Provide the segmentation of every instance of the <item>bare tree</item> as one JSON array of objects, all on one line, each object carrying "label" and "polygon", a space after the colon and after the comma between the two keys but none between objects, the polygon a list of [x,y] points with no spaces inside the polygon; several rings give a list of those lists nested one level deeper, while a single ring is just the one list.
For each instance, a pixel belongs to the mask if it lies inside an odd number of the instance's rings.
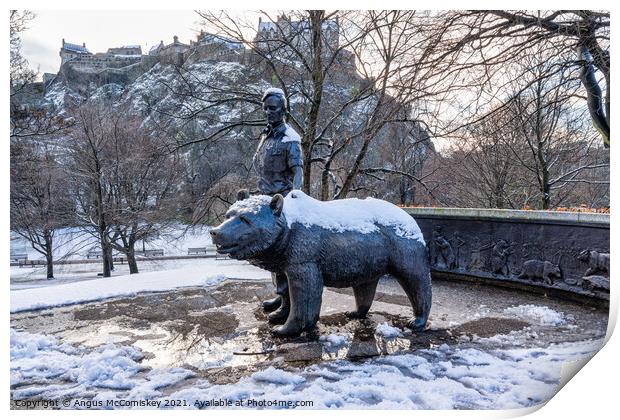
[{"label": "bare tree", "polygon": [[52,150],[39,144],[20,141],[11,145],[11,180],[10,203],[11,229],[28,241],[34,249],[45,257],[47,268],[47,279],[54,278],[54,268],[53,241],[55,231],[59,228],[65,227],[72,209],[72,204],[67,186],[58,161]]},{"label": "bare tree", "polygon": [[21,11],[17,10],[10,10],[10,91],[11,97],[19,93],[26,85],[35,81],[37,72],[29,68],[28,62],[24,57],[21,50],[21,33],[28,29],[28,23],[36,17],[33,12],[26,10]]},{"label": "bare tree", "polygon": [[45,256],[47,267],[47,278],[53,278],[53,239],[55,230],[65,225],[67,215],[71,207],[66,184],[61,174],[60,165],[54,149],[45,143],[49,135],[63,132],[70,126],[69,122],[36,103],[37,92],[34,88],[37,72],[31,69],[21,50],[21,36],[35,16],[31,11],[10,10],[10,125],[11,191],[10,197],[11,227],[18,234],[28,240],[34,249]]},{"label": "bare tree", "polygon": [[523,79],[510,82],[514,94],[475,124],[468,125],[461,141],[455,142],[451,150],[448,164],[450,175],[446,172],[444,176],[452,179],[450,191],[453,197],[450,201],[459,205],[521,208],[528,207],[547,209],[575,202],[578,197],[576,193],[578,184],[603,185],[610,181],[604,170],[610,164],[598,150],[596,133],[587,127],[586,109],[574,106],[576,93],[580,88],[578,79],[573,78],[569,70],[552,71],[556,64],[551,57],[548,61],[540,61],[541,57],[524,57],[521,62]]},{"label": "bare tree", "polygon": [[385,137],[383,142],[376,145],[377,153],[374,154],[373,159],[367,159],[367,166],[359,170],[360,174],[365,176],[377,184],[373,195],[403,206],[420,205],[434,205],[441,204],[441,200],[435,195],[436,183],[430,179],[438,169],[431,164],[438,154],[427,132],[421,126],[415,126],[408,134],[403,133],[400,126],[394,126]]},{"label": "bare tree", "polygon": [[104,182],[107,193],[110,232],[109,241],[112,247],[126,255],[131,275],[139,272],[135,254],[135,246],[138,241],[147,239],[176,222],[178,211],[184,205],[180,200],[181,164],[177,153],[168,153],[163,146],[165,142],[159,133],[148,130],[141,126],[141,121],[127,116],[125,112],[116,109],[109,117],[110,130],[106,150],[107,157],[104,168]]},{"label": "bare tree", "polygon": [[[518,124],[519,134],[527,145],[532,159],[528,159],[519,153],[514,154],[524,169],[534,174],[540,194],[541,208],[546,210],[551,207],[553,191],[567,185],[566,180],[575,179],[582,171],[608,166],[606,162],[592,162],[587,159],[587,154],[596,138],[579,123],[583,118],[571,108],[570,103],[578,87],[571,83],[569,72],[561,72],[553,77],[545,76],[547,64],[541,63],[535,66],[528,66],[528,71],[532,76],[527,80],[533,80],[526,90],[520,92],[512,101],[510,108]],[[590,144],[584,148],[584,140]]]},{"label": "bare tree", "polygon": [[[455,63],[453,73],[467,68],[478,80],[477,85],[493,85],[497,94],[498,76],[525,57],[543,54],[564,58],[557,68],[569,73],[580,80],[592,123],[600,133],[607,148],[610,143],[609,118],[610,100],[610,12],[584,11],[493,11],[446,12],[439,15],[444,24],[444,35],[440,44],[440,53]],[[517,81],[522,75],[518,75],[512,79]]]},{"label": "bare tree", "polygon": [[21,34],[28,29],[28,25],[35,17],[34,13],[27,10],[22,11],[10,10],[10,134],[12,139],[23,138],[29,138],[60,133],[71,125],[71,121],[58,115],[53,111],[37,103],[37,97],[41,95],[35,82],[38,72],[30,68],[28,62],[23,55],[21,49]]},{"label": "bare tree", "polygon": [[[301,133],[304,156],[304,190],[309,193],[318,190],[322,199],[343,198],[357,188],[354,181],[361,175],[360,171],[373,141],[381,137],[389,125],[402,124],[404,133],[408,133],[419,120],[411,115],[411,103],[422,95],[411,96],[412,88],[399,95],[406,78],[413,85],[418,69],[403,73],[403,68],[420,57],[411,57],[409,51],[415,43],[420,54],[434,44],[416,31],[417,15],[413,12],[389,12],[296,11],[283,14],[257,13],[261,20],[258,32],[254,22],[220,12],[201,12],[208,30],[214,31],[216,36],[247,46],[250,52],[245,62],[249,67],[258,71],[258,76],[283,89],[289,99],[288,121]],[[255,85],[249,88],[239,86],[230,91],[226,100],[246,101],[255,105],[253,113],[258,111],[260,90]],[[203,101],[211,107],[218,95],[204,91]],[[261,120],[259,116],[246,118],[249,125]],[[314,177],[315,167],[320,168],[320,177]],[[208,135],[198,141],[214,138]],[[195,93],[201,89],[185,89]],[[385,172],[399,177],[403,175]]]},{"label": "bare tree", "polygon": [[91,104],[87,103],[74,110],[73,114],[76,124],[67,140],[68,158],[68,172],[73,186],[72,190],[76,200],[76,223],[94,235],[100,243],[103,259],[103,277],[110,277],[113,266],[111,257],[112,246],[110,242],[111,230],[111,218],[110,209],[108,205],[111,192],[106,181],[106,171],[108,164],[109,122],[110,110],[100,104]]},{"label": "bare tree", "polygon": [[440,176],[442,180],[441,195],[448,205],[459,207],[504,208],[513,208],[520,209],[531,204],[535,197],[537,189],[531,174],[524,170],[514,155],[517,154],[523,158],[529,152],[519,133],[519,129],[507,109],[491,113],[484,119],[468,127],[461,137],[452,141],[440,165]]},{"label": "bare tree", "polygon": [[[287,16],[261,12],[257,13],[264,22],[261,30],[257,30],[255,22],[244,20],[224,12],[199,12],[205,21],[206,29],[212,32],[209,36],[229,44],[234,43],[248,48],[237,60],[245,64],[251,77],[230,87],[211,82],[201,75],[191,59],[179,71],[178,78],[181,82],[176,86],[168,86],[178,96],[187,99],[171,116],[178,119],[209,119],[209,112],[219,109],[226,114],[226,105],[233,107],[236,118],[220,120],[194,138],[183,142],[181,146],[217,141],[225,136],[232,137],[258,138],[258,131],[244,129],[263,125],[260,97],[266,87],[273,85],[283,88],[288,98],[288,121],[301,134],[304,153],[304,190],[310,190],[316,145],[326,140],[332,126],[352,104],[368,97],[367,88],[369,84],[355,72],[354,56],[348,47],[359,40],[359,35],[343,42],[340,35],[345,25],[345,13],[339,12],[310,11],[306,12],[289,12]],[[333,89],[336,78],[342,83],[346,79],[347,86],[342,96],[342,88]],[[324,89],[327,84],[332,89]]]},{"label": "bare tree", "polygon": [[[225,13],[199,12],[208,28],[215,30],[218,35],[236,40],[249,48],[251,52],[252,64],[258,68],[266,80],[270,80],[272,84],[283,89],[289,99],[288,108],[288,120],[302,137],[302,149],[305,157],[303,169],[304,175],[303,189],[309,193],[312,176],[314,147],[322,141],[330,125],[337,120],[348,106],[365,97],[363,80],[352,71],[352,55],[349,48],[364,36],[363,30],[342,42],[348,14],[341,12],[327,12],[320,10],[303,11],[294,11],[279,15],[259,11],[259,18],[264,21],[263,26],[257,30],[253,22],[240,22],[237,18]],[[353,98],[336,98],[328,95],[325,88],[327,80],[331,83],[339,76],[338,72],[346,72],[350,86],[357,86],[358,94]],[[260,93],[253,101],[257,104]]]}]

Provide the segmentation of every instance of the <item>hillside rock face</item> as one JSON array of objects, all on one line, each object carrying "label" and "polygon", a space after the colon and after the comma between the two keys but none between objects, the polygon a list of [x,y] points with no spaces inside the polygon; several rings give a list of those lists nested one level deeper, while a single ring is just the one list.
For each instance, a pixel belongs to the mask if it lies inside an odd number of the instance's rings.
[{"label": "hillside rock face", "polygon": [[117,84],[125,86],[131,84],[139,77],[155,65],[157,61],[154,57],[144,56],[141,62],[118,68],[108,68],[97,70],[89,70],[76,68],[69,65],[64,65],[61,67],[56,80],[61,83],[77,91],[86,92],[85,88],[93,84],[97,86],[102,86],[108,84]]}]

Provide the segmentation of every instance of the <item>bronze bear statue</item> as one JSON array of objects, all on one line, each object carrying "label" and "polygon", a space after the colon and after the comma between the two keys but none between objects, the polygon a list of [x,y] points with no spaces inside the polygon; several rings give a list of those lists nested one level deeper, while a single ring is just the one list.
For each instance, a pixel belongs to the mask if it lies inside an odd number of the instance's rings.
[{"label": "bronze bear statue", "polygon": [[227,253],[232,259],[247,260],[251,264],[269,271],[285,273],[289,283],[291,310],[285,323],[271,331],[275,336],[295,336],[314,328],[319,318],[323,287],[353,288],[357,310],[346,314],[355,318],[364,318],[371,307],[379,279],[386,274],[394,276],[407,294],[413,309],[414,317],[407,326],[416,332],[424,330],[430,312],[432,296],[430,268],[426,245],[417,224],[411,216],[391,203],[371,198],[363,200],[349,199],[321,202],[310,197],[298,190],[292,190],[285,199],[277,193],[273,198],[265,195],[250,196],[240,191],[237,201],[227,211],[225,221],[210,232],[219,253]]}]

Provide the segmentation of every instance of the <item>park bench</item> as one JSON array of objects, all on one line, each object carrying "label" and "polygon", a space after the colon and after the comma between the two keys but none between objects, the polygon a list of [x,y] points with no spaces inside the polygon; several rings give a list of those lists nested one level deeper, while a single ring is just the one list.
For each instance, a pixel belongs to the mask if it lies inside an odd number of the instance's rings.
[{"label": "park bench", "polygon": [[141,255],[145,257],[164,256],[164,249],[147,249],[145,250],[134,251],[136,255]]},{"label": "park bench", "polygon": [[27,266],[34,267],[40,265],[45,265],[48,263],[44,260],[32,260],[22,259],[24,260],[19,260],[18,263],[19,267],[23,267]]},{"label": "park bench", "polygon": [[188,248],[188,255],[198,255],[202,254],[206,255],[207,253],[207,248],[205,247],[199,247],[197,248]]},{"label": "park bench", "polygon": [[89,251],[86,256],[87,259],[101,259],[102,257],[102,253],[101,251],[91,250],[93,251]]}]

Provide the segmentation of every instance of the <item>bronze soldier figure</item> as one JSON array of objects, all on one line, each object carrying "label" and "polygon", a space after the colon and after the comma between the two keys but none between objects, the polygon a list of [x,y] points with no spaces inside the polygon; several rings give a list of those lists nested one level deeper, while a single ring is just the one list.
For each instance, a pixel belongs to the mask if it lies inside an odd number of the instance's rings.
[{"label": "bronze soldier figure", "polygon": [[[293,189],[301,189],[302,179],[303,181],[301,139],[297,132],[285,122],[286,100],[284,93],[281,89],[271,88],[265,91],[262,98],[264,112],[267,119],[267,126],[262,132],[259,145],[253,159],[253,164],[258,176],[258,193],[271,196],[278,194],[285,196]],[[266,312],[270,312],[269,319],[270,323],[280,324],[285,322],[289,314],[290,304],[287,279],[285,273],[272,273],[272,278],[276,288],[277,298],[263,302],[263,308]]]}]

